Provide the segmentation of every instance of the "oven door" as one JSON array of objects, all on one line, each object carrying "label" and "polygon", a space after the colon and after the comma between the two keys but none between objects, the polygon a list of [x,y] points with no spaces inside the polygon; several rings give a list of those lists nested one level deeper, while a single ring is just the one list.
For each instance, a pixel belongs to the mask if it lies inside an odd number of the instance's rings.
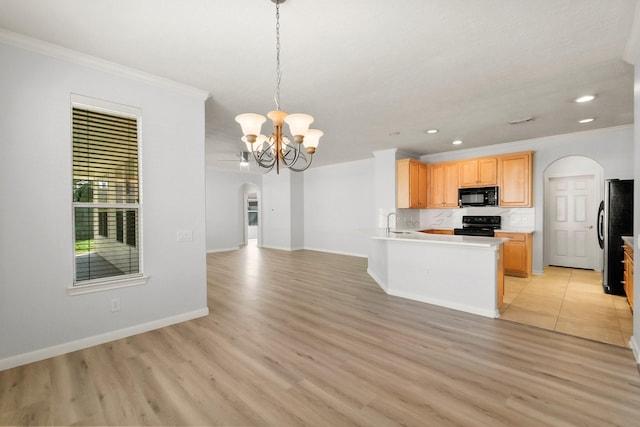
[{"label": "oven door", "polygon": [[486,193],[480,190],[476,189],[459,189],[459,203],[461,207],[468,206],[485,206],[487,201],[486,200]]}]

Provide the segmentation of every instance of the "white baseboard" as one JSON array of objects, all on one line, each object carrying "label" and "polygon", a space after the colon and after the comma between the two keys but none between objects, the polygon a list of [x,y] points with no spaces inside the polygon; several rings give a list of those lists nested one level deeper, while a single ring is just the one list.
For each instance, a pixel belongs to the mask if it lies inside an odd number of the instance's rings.
[{"label": "white baseboard", "polygon": [[449,301],[429,298],[422,296],[400,291],[391,290],[387,292],[390,295],[434,305],[446,308],[491,318],[496,318],[500,316],[498,310],[493,311],[484,309],[478,307],[470,306]]},{"label": "white baseboard", "polygon": [[309,247],[305,247],[304,249],[306,250],[322,252],[335,254],[340,255],[350,256],[362,258],[366,258],[369,256],[367,255],[360,254],[349,252],[341,251],[337,251],[325,249]]},{"label": "white baseboard", "polygon": [[388,293],[387,291],[386,284],[381,280],[380,280],[368,267],[367,272],[371,278],[372,277],[374,280],[382,290],[386,293]]},{"label": "white baseboard", "polygon": [[266,249],[271,249],[285,251],[290,252],[294,250],[290,247],[277,246],[269,245],[265,245],[263,244],[258,247]]},{"label": "white baseboard", "polygon": [[183,322],[208,315],[210,310],[206,306],[205,308],[133,326],[61,344],[14,356],[0,360],[0,371],[42,360],[112,341],[120,339]]},{"label": "white baseboard", "polygon": [[229,251],[237,250],[241,247],[238,246],[234,247],[226,248],[208,249],[207,252],[208,253],[226,252]]},{"label": "white baseboard", "polygon": [[[635,337],[637,335],[633,335],[629,341],[629,345],[632,350],[636,363],[640,364],[640,346],[638,342]],[[640,331],[639,333],[638,337],[639,335],[640,337]]]}]

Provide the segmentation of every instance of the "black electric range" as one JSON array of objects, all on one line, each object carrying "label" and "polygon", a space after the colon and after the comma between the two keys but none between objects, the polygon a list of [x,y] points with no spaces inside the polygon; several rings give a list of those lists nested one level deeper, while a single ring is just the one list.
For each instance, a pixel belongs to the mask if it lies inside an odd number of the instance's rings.
[{"label": "black electric range", "polygon": [[489,237],[495,237],[495,230],[501,228],[501,216],[463,216],[462,221],[462,228],[454,228],[454,235],[480,236]]}]

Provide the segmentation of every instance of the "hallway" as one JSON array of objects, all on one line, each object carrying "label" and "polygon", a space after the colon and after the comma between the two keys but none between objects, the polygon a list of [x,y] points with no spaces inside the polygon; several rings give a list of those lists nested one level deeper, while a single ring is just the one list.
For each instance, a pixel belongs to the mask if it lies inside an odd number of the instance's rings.
[{"label": "hallway", "polygon": [[627,347],[632,333],[632,313],[625,297],[605,294],[601,282],[601,273],[593,271],[558,267],[545,267],[545,274],[535,275],[529,278],[505,277],[505,286],[504,303],[500,310],[502,319],[509,320],[601,342]]}]

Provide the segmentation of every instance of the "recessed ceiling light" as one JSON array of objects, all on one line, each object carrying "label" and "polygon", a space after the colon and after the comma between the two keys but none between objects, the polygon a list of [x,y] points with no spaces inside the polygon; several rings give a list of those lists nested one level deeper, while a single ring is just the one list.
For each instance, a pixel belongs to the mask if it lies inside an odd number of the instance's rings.
[{"label": "recessed ceiling light", "polygon": [[455,140],[451,143],[454,145],[458,145],[462,144],[462,141],[460,140]]},{"label": "recessed ceiling light", "polygon": [[429,129],[425,131],[428,134],[434,134],[439,132],[439,130],[437,129]]},{"label": "recessed ceiling light", "polygon": [[594,121],[596,119],[594,118],[588,118],[580,120],[579,119],[578,123],[583,124],[590,123]]},{"label": "recessed ceiling light", "polygon": [[595,95],[585,95],[575,99],[575,102],[580,103],[588,102],[593,100],[594,98],[595,100]]}]

